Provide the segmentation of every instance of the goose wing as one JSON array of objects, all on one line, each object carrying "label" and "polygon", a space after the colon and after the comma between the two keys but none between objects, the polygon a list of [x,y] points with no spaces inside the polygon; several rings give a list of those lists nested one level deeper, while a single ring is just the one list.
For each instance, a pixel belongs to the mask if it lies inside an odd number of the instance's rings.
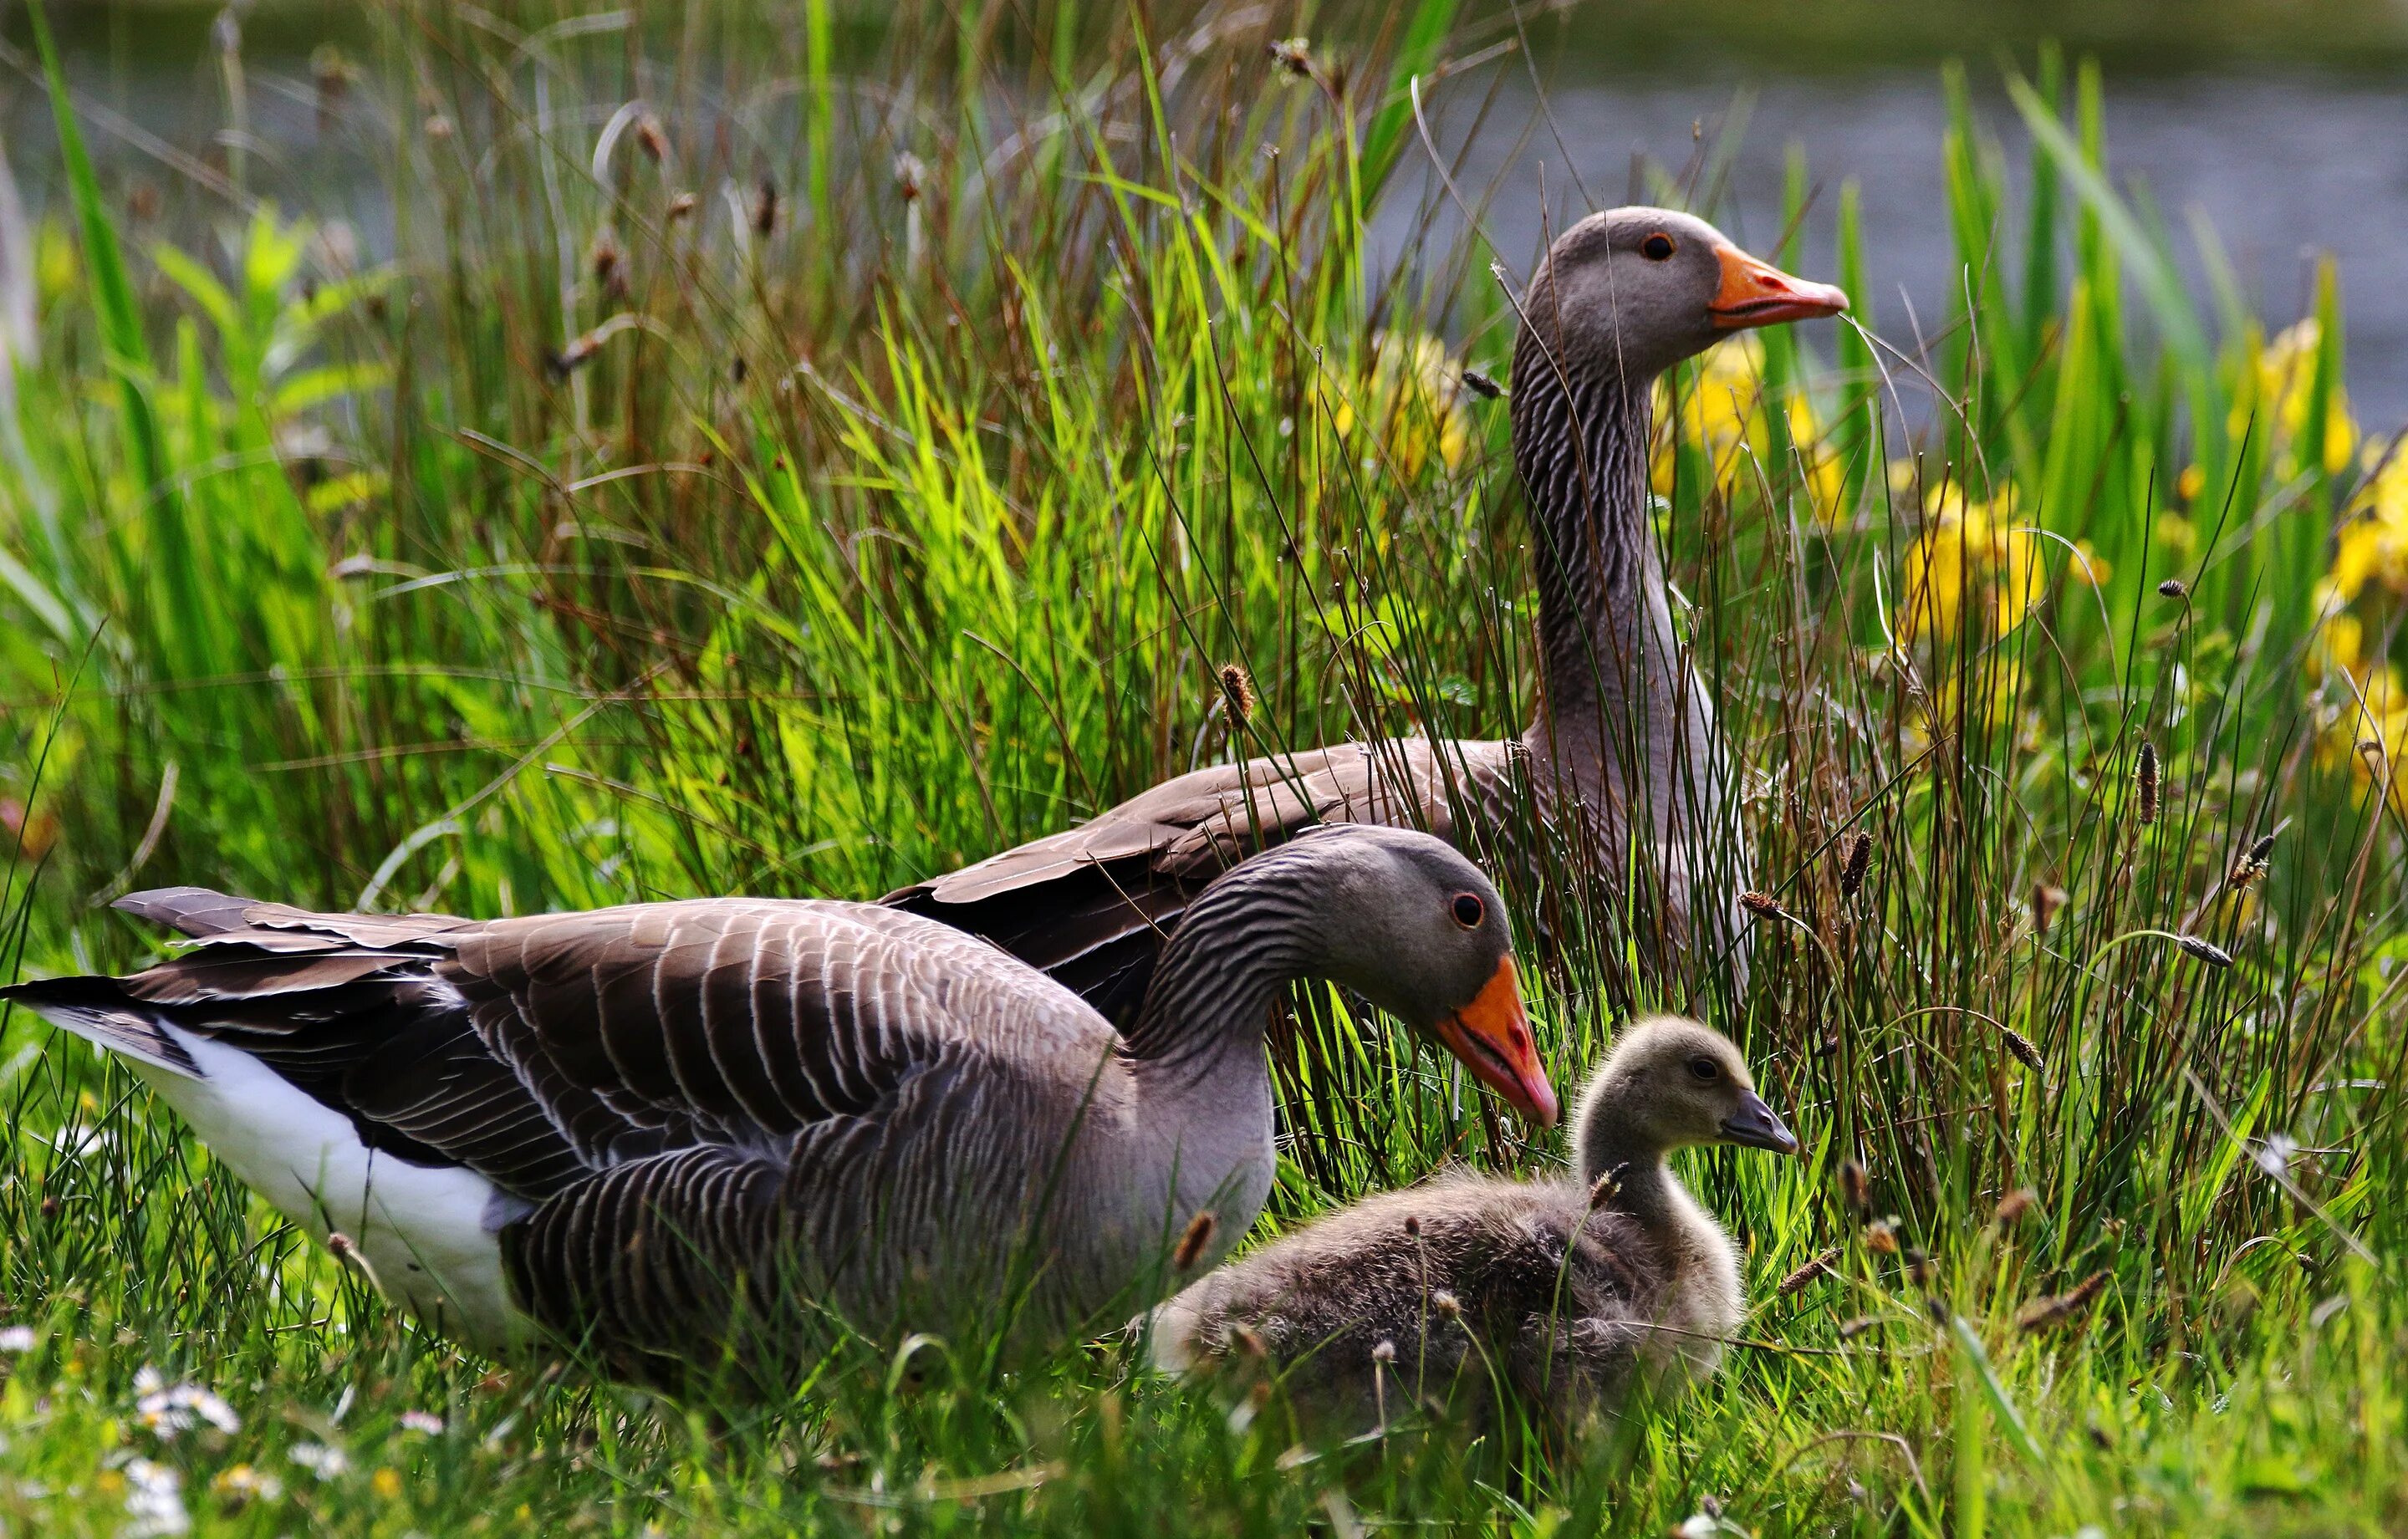
[{"label": "goose wing", "polygon": [[1512,745],[1504,742],[1413,738],[1343,745],[1209,767],[1164,782],[1072,829],[1012,848],[969,866],[892,892],[882,902],[982,936],[1065,985],[1117,1024],[1127,1025],[1142,1002],[1161,945],[1195,894],[1227,865],[1318,823],[1358,822],[1420,827],[1452,840],[1462,818],[1488,805],[1506,778]]}]

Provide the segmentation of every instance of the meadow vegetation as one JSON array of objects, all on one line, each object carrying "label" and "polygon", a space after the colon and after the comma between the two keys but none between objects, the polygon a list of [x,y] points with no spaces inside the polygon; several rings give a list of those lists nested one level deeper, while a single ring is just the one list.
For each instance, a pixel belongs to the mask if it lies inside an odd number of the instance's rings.
[{"label": "meadow vegetation", "polygon": [[[1745,1247],[1756,1310],[1725,1375],[1676,1412],[1567,1445],[1414,1424],[1340,1448],[1297,1443],[1272,1391],[1232,1400],[1160,1380],[1114,1343],[1006,1375],[971,1341],[840,1352],[786,1405],[674,1404],[566,1369],[495,1366],[415,1332],[231,1182],[122,1069],[20,1013],[0,1034],[0,1531],[41,1533],[1034,1532],[1354,1532],[1408,1523],[1516,1533],[2390,1531],[2408,1514],[2403,1060],[2408,1051],[2408,710],[2398,627],[2408,591],[2408,455],[2347,406],[2344,274],[2321,268],[2305,315],[2255,314],[2203,230],[2114,174],[2098,72],[2042,52],[2006,74],[2012,121],[1982,121],[1956,70],[1943,161],[1962,290],[1946,316],[1894,314],[1845,170],[1796,158],[1777,262],[1859,296],[1852,323],[1727,346],[1680,371],[1658,415],[1658,524],[1688,632],[1742,764],[1756,916],[1747,991],[1710,955],[1644,978],[1598,925],[1533,983],[1548,1062],[1572,1085],[1630,1008],[1695,1007],[1740,1039],[1807,1155],[1688,1166]],[[128,888],[193,881],[315,906],[509,913],[721,891],[867,897],[1084,816],[1160,777],[1225,756],[1406,730],[1497,736],[1529,716],[1529,569],[1503,408],[1465,374],[1502,379],[1526,252],[1452,234],[1487,191],[1425,181],[1533,39],[1438,0],[1294,20],[1258,7],[896,7],[870,25],[810,0],[786,20],[556,10],[394,6],[370,49],[280,82],[219,58],[231,102],[313,115],[390,189],[376,240],[322,218],[265,156],[194,164],[157,199],[93,169],[93,117],[62,93],[38,220],[9,231],[0,448],[0,900],[13,974],[127,967],[160,943],[105,906]],[[1292,1143],[1264,1231],[1455,1161],[1541,1172],[1564,1149],[1484,1110],[1433,1057],[1383,1037],[1282,1062]],[[1431,238],[1399,261],[1367,239],[1371,209],[1422,190]],[[1719,146],[1649,189],[1714,214]],[[1230,662],[1260,697],[1242,720],[1222,704]]]}]

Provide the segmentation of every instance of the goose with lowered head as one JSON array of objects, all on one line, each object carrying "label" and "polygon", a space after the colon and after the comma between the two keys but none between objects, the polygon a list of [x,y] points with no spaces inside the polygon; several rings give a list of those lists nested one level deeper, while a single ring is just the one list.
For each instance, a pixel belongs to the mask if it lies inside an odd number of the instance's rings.
[{"label": "goose with lowered head", "polygon": [[[1302,977],[1337,981],[1438,1039],[1526,1117],[1551,1125],[1555,1112],[1515,982],[1506,915],[1487,879],[1442,841],[1408,831],[1352,827],[1305,837],[1234,867],[1193,901],[1135,1024],[1124,1033],[1046,976],[960,931],[875,905],[729,897],[506,919],[321,914],[188,888],[136,895],[120,905],[201,943],[130,977],[63,977],[0,992],[127,1059],[230,1169],[321,1240],[339,1231],[386,1291],[424,1318],[488,1348],[547,1336],[587,1340],[627,1375],[674,1383],[697,1361],[773,1388],[822,1311],[880,1338],[963,1326],[1040,1347],[1152,1302],[1226,1251],[1254,1219],[1273,1180],[1272,1104],[1262,1036],[1273,1002]],[[1212,1244],[1178,1244],[1209,1210]]]},{"label": "goose with lowered head", "polygon": [[1742,1058],[1726,1037],[1693,1021],[1661,1017],[1628,1029],[1582,1097],[1572,1126],[1577,1176],[1538,1183],[1461,1177],[1368,1199],[1208,1275],[1156,1309],[1147,1323],[1157,1365],[1192,1371],[1260,1351],[1306,1414],[1360,1423],[1428,1401],[1484,1416],[1508,1398],[1559,1424],[1620,1403],[1636,1383],[1666,1394],[1712,1373],[1745,1312],[1738,1253],[1720,1225],[1695,1202],[1665,1161],[1671,1149],[1717,1143],[1796,1153],[1798,1140],[1756,1091]]},{"label": "goose with lowered head", "polygon": [[1519,739],[1355,742],[1205,768],[1162,783],[1078,826],[892,893],[885,901],[980,933],[1057,977],[1117,1021],[1134,1014],[1176,915],[1228,862],[1317,822],[1352,821],[1417,826],[1536,871],[1552,846],[1530,819],[1570,830],[1583,864],[1611,890],[1634,871],[1649,891],[1632,894],[1641,953],[1656,959],[1701,941],[1713,949],[1739,933],[1730,904],[1745,883],[1724,758],[1708,693],[1676,639],[1647,506],[1653,385],[1666,370],[1739,330],[1835,314],[1848,304],[1840,289],[1794,278],[1744,253],[1705,221],[1664,208],[1622,207],[1588,216],[1555,239],[1522,298],[1511,406],[1514,461],[1526,492],[1539,604],[1537,717]]}]

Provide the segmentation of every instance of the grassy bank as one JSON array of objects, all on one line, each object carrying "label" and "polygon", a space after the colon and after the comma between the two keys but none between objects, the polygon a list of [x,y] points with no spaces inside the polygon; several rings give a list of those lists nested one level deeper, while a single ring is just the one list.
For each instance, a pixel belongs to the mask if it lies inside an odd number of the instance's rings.
[{"label": "grassy bank", "polygon": [[[492,1532],[1004,1528],[1274,1533],[1418,1521],[1524,1532],[2183,1531],[2396,1527],[2403,1497],[2401,1106],[2407,705],[2392,662],[2408,568],[2408,463],[2347,411],[2342,275],[2326,272],[2313,315],[2268,318],[2180,282],[2165,219],[2113,177],[2095,75],[2042,56],[2011,88],[2035,149],[2013,174],[1963,100],[1940,155],[1966,278],[1957,313],[1729,346],[1684,371],[1661,414],[1662,537],[1745,776],[1752,866],[1770,896],[1744,998],[1710,962],[1641,987],[1595,945],[1538,983],[1542,1040],[1561,1083],[1594,1062],[1620,1009],[1705,1000],[1809,1146],[1806,1161],[1690,1167],[1746,1246],[1757,1313],[1726,1375],[1672,1416],[1568,1448],[1420,1429],[1343,1450],[1297,1447],[1278,1408],[1182,1390],[1102,1347],[1004,1378],[964,1342],[919,1384],[864,1347],[784,1407],[672,1407],[571,1373],[504,1371],[411,1332],[236,1188],[117,1069],[21,1016],[1,1037],[0,1524],[23,1532]],[[127,887],[197,881],[308,905],[504,913],[716,891],[864,897],[1077,819],[1161,777],[1226,755],[1406,729],[1495,736],[1529,714],[1529,574],[1502,406],[1460,385],[1466,365],[1502,377],[1513,313],[1480,243],[1426,246],[1406,272],[1366,260],[1367,211],[1424,150],[1406,81],[1458,131],[1481,116],[1489,75],[1448,67],[1516,37],[1434,1],[1397,19],[1343,18],[1274,56],[1294,23],[1220,7],[1101,19],[900,9],[873,36],[810,4],[790,28],[639,30],[522,8],[509,23],[394,9],[378,46],[284,90],[221,60],[230,99],[299,100],[391,189],[389,262],[254,158],[227,157],[157,198],[93,173],[64,103],[54,197],[6,299],[14,409],[0,426],[0,786],[10,962],[25,973],[134,964],[157,942],[103,906]],[[1283,1064],[1296,1142],[1264,1230],[1446,1163],[1551,1169],[1562,1147],[1483,1120],[1428,1058],[1380,1040],[1349,1058]],[[1879,294],[1844,171],[1799,162],[1783,264]],[[1263,705],[1233,733],[1215,677],[1246,665]],[[1714,183],[1713,148],[1657,172],[1666,200]]]}]

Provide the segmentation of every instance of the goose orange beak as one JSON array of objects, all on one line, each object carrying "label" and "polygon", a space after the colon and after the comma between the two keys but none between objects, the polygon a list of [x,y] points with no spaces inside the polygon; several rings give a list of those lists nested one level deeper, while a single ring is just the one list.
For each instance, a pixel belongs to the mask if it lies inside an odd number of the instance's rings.
[{"label": "goose orange beak", "polygon": [[1510,955],[1499,959],[1496,972],[1470,1004],[1439,1021],[1433,1033],[1475,1076],[1541,1128],[1552,1127],[1558,1119],[1558,1103],[1537,1055],[1534,1036],[1518,987],[1513,961]]},{"label": "goose orange beak", "polygon": [[1849,308],[1848,295],[1836,286],[1799,278],[1726,244],[1715,249],[1721,267],[1721,284],[1708,309],[1717,330],[1732,331],[1836,315]]}]

